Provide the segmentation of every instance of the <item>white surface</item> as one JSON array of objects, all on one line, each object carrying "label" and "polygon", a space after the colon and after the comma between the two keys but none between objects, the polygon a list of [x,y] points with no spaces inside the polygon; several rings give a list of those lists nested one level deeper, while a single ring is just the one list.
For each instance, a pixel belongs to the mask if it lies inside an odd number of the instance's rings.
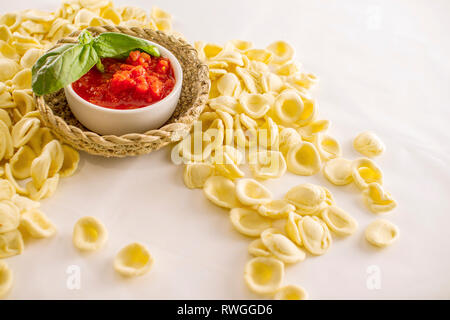
[{"label": "white surface", "polygon": [[[320,117],[332,120],[331,133],[342,142],[345,157],[355,158],[357,154],[351,149],[351,139],[360,131],[369,129],[377,132],[387,145],[387,152],[375,161],[384,169],[386,186],[398,201],[399,207],[386,217],[402,229],[399,241],[385,250],[375,250],[362,237],[365,226],[376,217],[363,206],[360,193],[353,187],[333,187],[321,175],[305,178],[288,174],[280,180],[266,183],[277,196],[281,196],[292,186],[307,181],[323,184],[333,192],[338,204],[359,220],[360,228],[354,236],[334,242],[328,254],[287,268],[285,283],[299,284],[305,287],[313,299],[362,298],[450,298],[450,237],[447,232],[450,221],[450,172],[448,163],[450,159],[449,57],[450,1],[359,1],[206,1],[152,1],[176,16],[175,27],[191,40],[207,40],[220,43],[233,38],[251,39],[260,47],[280,38],[290,41],[296,48],[298,58],[308,70],[317,74],[322,79],[316,95],[320,104]],[[167,149],[146,156],[116,160],[83,155],[78,174],[68,179],[63,179],[54,197],[44,201],[43,207],[59,228],[58,237],[28,243],[24,255],[8,259],[17,279],[9,298],[165,298],[236,299],[257,298],[245,288],[242,275],[249,241],[231,228],[226,212],[209,203],[200,190],[190,191],[182,183],[182,168],[171,164]],[[155,259],[153,270],[145,277],[124,281],[114,274],[111,260],[121,246],[135,240],[147,243]],[[76,220],[83,215],[93,215],[101,219],[109,229],[110,239],[105,250],[85,256],[78,253],[71,244],[71,230]],[[60,1],[10,1],[2,0],[2,11],[31,7],[56,8]],[[68,290],[66,270],[71,264],[81,267],[81,290]],[[367,267],[377,265],[381,272],[381,290],[367,290]],[[134,4],[151,9],[149,1],[128,0],[116,4]]]},{"label": "white surface", "polygon": [[169,59],[174,71],[175,85],[172,91],[163,99],[147,107],[128,110],[123,110],[111,109],[98,106],[87,101],[80,97],[73,89],[72,84],[64,88],[69,106],[73,113],[83,125],[93,131],[103,135],[122,135],[132,133],[137,133],[159,128],[171,117],[178,103],[182,88],[183,70],[178,60],[170,51],[156,43],[148,41],[159,49],[161,56]]}]

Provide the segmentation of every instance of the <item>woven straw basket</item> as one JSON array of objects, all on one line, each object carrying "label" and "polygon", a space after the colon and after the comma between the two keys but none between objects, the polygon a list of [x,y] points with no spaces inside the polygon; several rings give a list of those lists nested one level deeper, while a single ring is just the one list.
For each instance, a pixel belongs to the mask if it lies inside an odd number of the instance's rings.
[{"label": "woven straw basket", "polygon": [[[104,32],[119,32],[155,42],[163,46],[173,53],[179,61],[183,69],[183,85],[179,102],[174,113],[164,126],[158,129],[149,131],[142,134],[134,133],[120,136],[108,135],[101,136],[85,128],[73,115],[66,101],[64,90],[35,98],[38,109],[45,125],[60,139],[78,149],[93,154],[108,157],[119,157],[132,156],[149,153],[170,143],[178,141],[188,134],[194,122],[202,112],[208,97],[210,85],[208,74],[208,67],[199,60],[196,50],[183,40],[168,35],[163,32],[140,28],[129,28],[117,26],[89,27],[88,29],[94,36]],[[60,40],[57,45],[76,42],[79,32],[75,32],[68,37]]]}]

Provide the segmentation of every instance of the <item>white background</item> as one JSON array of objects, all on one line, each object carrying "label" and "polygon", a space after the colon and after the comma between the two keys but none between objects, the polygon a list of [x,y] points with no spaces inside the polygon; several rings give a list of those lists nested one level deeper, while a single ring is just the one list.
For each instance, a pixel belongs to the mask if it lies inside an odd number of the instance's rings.
[{"label": "white background", "polygon": [[[318,75],[322,81],[316,92],[321,117],[332,121],[331,133],[342,142],[345,157],[352,158],[359,156],[352,150],[351,140],[360,130],[374,130],[387,143],[386,153],[376,160],[385,172],[385,186],[398,200],[399,208],[385,216],[401,228],[400,240],[389,248],[378,250],[367,244],[363,236],[364,227],[376,217],[364,207],[361,196],[354,186],[334,187],[320,175],[306,178],[289,174],[266,184],[280,198],[291,186],[308,181],[323,184],[333,192],[338,203],[359,221],[359,232],[348,238],[335,241],[329,253],[320,257],[309,257],[304,262],[287,268],[285,282],[303,285],[313,299],[450,298],[450,193],[449,62],[450,1],[339,0],[307,1],[266,0],[186,1],[166,0],[162,1],[128,0],[114,3],[135,5],[148,9],[155,3],[175,15],[175,27],[190,40],[204,40],[220,43],[237,38],[252,40],[258,46],[265,46],[274,40],[283,39],[292,43],[305,69]],[[106,159],[83,154],[79,169],[75,176],[62,180],[56,194],[43,202],[43,208],[59,228],[58,235],[52,239],[27,242],[24,254],[7,260],[15,272],[15,285],[9,297],[15,299],[83,298],[218,299],[237,299],[258,298],[248,291],[243,281],[243,266],[248,259],[247,246],[250,241],[232,229],[226,212],[208,202],[200,190],[190,191],[182,183],[182,168],[171,164],[168,148],[145,156],[123,159]],[[119,247],[136,240],[147,244],[155,258],[154,267],[147,276],[124,281],[112,270],[112,260]],[[111,235],[105,250],[83,256],[72,247],[71,232],[75,220],[85,215],[93,215],[104,221]],[[1,1],[1,11],[31,8],[56,9],[60,1],[40,0]],[[81,267],[81,290],[68,290],[66,270],[71,264]],[[381,290],[369,290],[366,285],[368,266],[379,266],[381,273]]]}]

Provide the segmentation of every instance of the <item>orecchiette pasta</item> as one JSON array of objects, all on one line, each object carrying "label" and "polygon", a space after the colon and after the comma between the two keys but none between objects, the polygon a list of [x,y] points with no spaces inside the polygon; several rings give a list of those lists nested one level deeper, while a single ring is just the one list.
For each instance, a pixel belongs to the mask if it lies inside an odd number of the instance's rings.
[{"label": "orecchiette pasta", "polygon": [[263,243],[275,257],[279,259],[285,263],[294,263],[299,262],[304,260],[306,256],[304,252],[293,243],[292,241],[282,234],[278,233],[272,233],[270,229],[261,233],[261,239]]},{"label": "orecchiette pasta", "polygon": [[390,211],[394,209],[397,205],[396,201],[394,200],[389,192],[385,191],[383,187],[378,183],[375,182],[368,184],[368,188],[363,191],[364,198],[367,206],[372,212],[377,213]]},{"label": "orecchiette pasta", "polygon": [[73,230],[73,243],[76,248],[83,251],[94,251],[98,250],[104,246],[108,238],[108,234],[106,228],[101,221],[94,217],[85,216],[79,219],[76,223]]},{"label": "orecchiette pasta", "polygon": [[0,200],[0,234],[15,230],[19,226],[20,222],[20,211],[14,203],[9,200]]},{"label": "orecchiette pasta", "polygon": [[249,245],[248,250],[249,254],[250,254],[256,257],[268,257],[272,255],[270,251],[268,249],[264,244],[260,238],[253,240]]},{"label": "orecchiette pasta", "polygon": [[314,140],[314,143],[322,159],[325,161],[336,158],[341,156],[342,152],[340,144],[337,140],[329,135],[325,134],[317,134]]},{"label": "orecchiette pasta", "polygon": [[330,160],[326,162],[323,169],[323,173],[327,180],[334,184],[339,186],[343,185],[347,185],[353,181],[352,170],[352,161],[342,158],[336,158]]},{"label": "orecchiette pasta", "polygon": [[10,290],[11,290],[13,283],[13,275],[12,271],[4,261],[0,261],[0,298],[2,298],[7,295]]},{"label": "orecchiette pasta", "polygon": [[230,211],[230,218],[231,222],[235,229],[246,236],[255,237],[259,236],[264,230],[271,227],[272,223],[271,219],[269,219],[263,216],[259,215],[257,211],[251,209],[243,208],[235,208]]},{"label": "orecchiette pasta", "polygon": [[330,121],[328,120],[316,120],[304,126],[298,128],[297,130],[300,135],[301,135],[302,139],[311,142],[313,142],[318,134],[327,131],[330,125]]},{"label": "orecchiette pasta", "polygon": [[294,211],[296,207],[286,201],[287,200],[280,200],[274,200],[268,203],[262,204],[258,206],[258,211],[260,215],[275,219],[286,218],[290,212]]},{"label": "orecchiette pasta", "polygon": [[239,100],[242,108],[245,113],[252,118],[257,119],[263,117],[267,112],[270,108],[270,104],[271,100],[269,96],[261,94],[247,94],[245,93],[240,96]]},{"label": "orecchiette pasta", "polygon": [[321,168],[321,161],[320,156],[317,150],[314,145],[308,142],[303,142],[293,146],[289,150],[286,158],[287,166],[288,170],[295,174],[307,176],[309,175],[313,175],[318,172]]},{"label": "orecchiette pasta", "polygon": [[236,193],[237,197],[242,204],[247,205],[257,205],[267,203],[272,200],[272,193],[263,185],[256,180],[247,178],[244,178],[239,180],[236,184]]},{"label": "orecchiette pasta", "polygon": [[273,106],[273,110],[275,118],[279,120],[283,124],[288,125],[292,125],[296,123],[301,118],[304,108],[304,104],[302,99],[296,91],[292,90],[287,90],[278,95]]},{"label": "orecchiette pasta", "polygon": [[327,225],[329,229],[338,235],[343,236],[351,235],[356,231],[357,227],[357,223],[355,219],[351,217],[348,213],[341,209],[335,206],[329,206],[322,211],[321,216],[323,220]]},{"label": "orecchiette pasta", "polygon": [[185,185],[189,188],[203,188],[205,182],[208,178],[214,174],[214,166],[210,164],[204,163],[190,163],[185,165],[184,172],[184,179]]},{"label": "orecchiette pasta", "polygon": [[18,122],[14,126],[11,132],[11,135],[14,147],[17,148],[26,144],[39,129],[40,125],[40,120],[36,118],[23,118]]},{"label": "orecchiette pasta", "polygon": [[283,263],[279,260],[271,257],[257,257],[252,259],[246,264],[244,274],[244,278],[246,283],[250,290],[256,293],[261,294],[267,294],[274,293],[280,286],[283,280],[284,276],[284,267]]},{"label": "orecchiette pasta", "polygon": [[381,140],[375,133],[369,131],[365,131],[357,135],[353,141],[353,145],[355,150],[368,157],[374,157],[379,155],[383,153],[385,149],[384,143]]},{"label": "orecchiette pasta", "polygon": [[321,255],[325,253],[329,248],[331,244],[332,240],[329,230],[326,224],[316,216],[304,216],[298,223],[298,227],[299,233],[301,237],[303,246],[312,254],[317,255]]},{"label": "orecchiette pasta", "polygon": [[368,225],[365,231],[365,236],[368,242],[375,246],[383,248],[392,244],[398,238],[399,234],[398,227],[389,221],[382,219],[377,219]]},{"label": "orecchiette pasta", "polygon": [[205,181],[203,189],[205,196],[212,202],[217,205],[221,207],[228,208],[233,208],[240,207],[241,205],[236,195],[236,187],[233,181],[224,177],[220,176],[211,176]]},{"label": "orecchiette pasta", "polygon": [[307,183],[296,186],[292,188],[286,193],[285,198],[288,202],[292,204],[296,207],[296,211],[302,215],[317,215],[327,206],[326,199],[327,196],[325,190],[321,187],[317,185]]},{"label": "orecchiette pasta", "polygon": [[278,64],[282,64],[292,59],[294,56],[295,51],[294,50],[287,42],[283,41],[276,41],[268,46],[267,49],[268,50],[273,53],[273,58],[271,62],[271,63]]},{"label": "orecchiette pasta", "polygon": [[79,154],[76,150],[71,147],[67,145],[62,145],[63,157],[63,162],[59,171],[59,175],[62,177],[68,177],[73,175],[77,169],[80,158]]},{"label": "orecchiette pasta", "polygon": [[19,149],[10,160],[11,171],[15,178],[20,179],[25,179],[31,176],[31,169],[32,163],[36,156],[33,150],[29,146],[25,145],[19,148]]},{"label": "orecchiette pasta", "polygon": [[16,191],[14,187],[8,180],[4,179],[0,179],[0,200],[9,200],[15,195]]},{"label": "orecchiette pasta", "polygon": [[25,212],[21,215],[21,222],[20,220],[21,225],[32,237],[37,238],[47,238],[53,236],[56,232],[56,228],[47,216],[42,212],[38,210],[33,210]]},{"label": "orecchiette pasta", "polygon": [[261,151],[256,153],[253,163],[250,163],[250,167],[254,177],[261,179],[271,179],[280,178],[286,171],[287,166],[285,160],[283,156],[280,152],[276,151]]},{"label": "orecchiette pasta", "polygon": [[288,285],[278,289],[275,293],[274,298],[276,300],[306,300],[308,299],[308,295],[304,288],[294,285]]},{"label": "orecchiette pasta", "polygon": [[0,259],[1,259],[21,254],[23,252],[24,246],[23,239],[21,233],[16,229],[11,231],[3,233],[0,233]]},{"label": "orecchiette pasta", "polygon": [[360,158],[353,161],[352,166],[352,176],[355,183],[359,188],[363,190],[367,188],[370,183],[376,182],[382,184],[383,175],[381,169],[371,160],[367,158]]},{"label": "orecchiette pasta", "polygon": [[146,247],[140,243],[136,242],[128,245],[121,249],[116,256],[114,260],[114,269],[120,274],[127,277],[140,276],[145,274],[149,272],[153,264],[153,258]]}]

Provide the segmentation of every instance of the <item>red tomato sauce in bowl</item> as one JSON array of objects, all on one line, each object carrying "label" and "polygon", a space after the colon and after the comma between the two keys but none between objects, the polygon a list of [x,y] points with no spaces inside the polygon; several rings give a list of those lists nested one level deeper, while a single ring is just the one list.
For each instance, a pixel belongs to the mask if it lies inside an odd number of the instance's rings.
[{"label": "red tomato sauce in bowl", "polygon": [[162,57],[155,57],[143,52],[133,50],[125,61],[116,59],[108,58],[102,59],[102,63],[104,67],[104,73],[100,72],[95,66],[78,80],[72,83],[72,88],[80,97],[89,102],[102,107],[124,110],[129,109],[135,109],[145,107],[164,99],[173,89],[175,85],[175,81],[174,72],[169,59]]}]

